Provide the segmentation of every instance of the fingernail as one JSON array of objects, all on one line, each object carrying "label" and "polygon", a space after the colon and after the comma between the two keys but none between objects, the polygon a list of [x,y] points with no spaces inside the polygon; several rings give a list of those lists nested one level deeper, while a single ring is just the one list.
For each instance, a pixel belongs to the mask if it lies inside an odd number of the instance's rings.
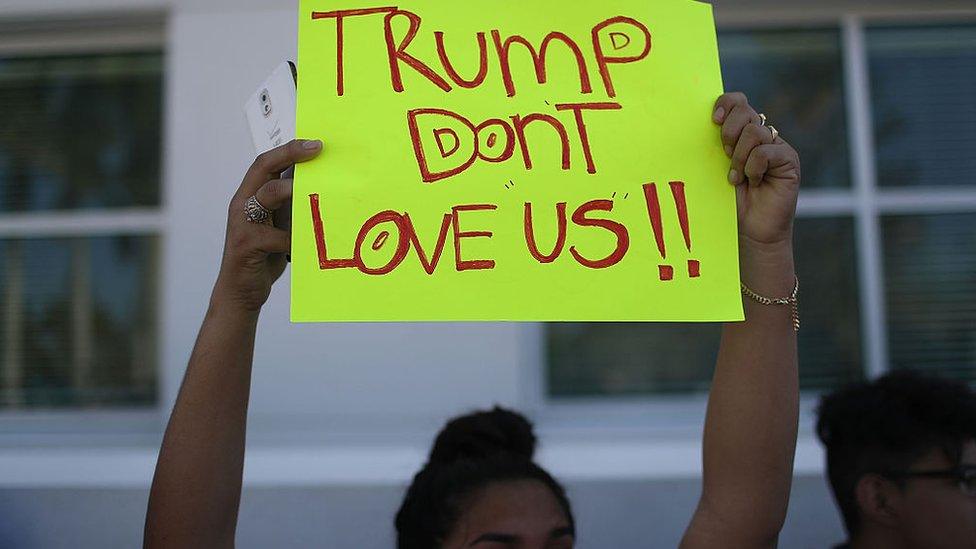
[{"label": "fingernail", "polygon": [[729,172],[729,182],[735,184],[739,182],[739,177],[738,172],[734,169]]},{"label": "fingernail", "polygon": [[322,147],[322,142],[319,140],[305,140],[303,143],[303,148],[307,150],[316,150]]},{"label": "fingernail", "polygon": [[724,118],[726,114],[726,110],[722,107],[718,107],[714,113],[713,118],[715,122],[719,123],[723,122]]},{"label": "fingernail", "polygon": [[731,158],[732,154],[733,154],[733,150],[731,146],[725,146],[724,149],[727,156]]}]

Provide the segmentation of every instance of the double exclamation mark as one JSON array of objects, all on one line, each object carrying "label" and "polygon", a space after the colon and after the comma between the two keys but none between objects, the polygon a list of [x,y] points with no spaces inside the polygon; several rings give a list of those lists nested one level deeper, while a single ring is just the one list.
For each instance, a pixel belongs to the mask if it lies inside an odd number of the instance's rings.
[{"label": "double exclamation mark", "polygon": [[[667,260],[667,252],[664,237],[661,210],[657,192],[656,184],[650,183],[643,186],[650,222],[658,250],[663,262]],[[692,248],[692,244],[684,182],[672,180],[669,184],[677,215],[683,236],[685,245],[690,254]],[[662,263],[659,267],[660,280],[669,281],[674,279],[674,269],[672,265]],[[687,264],[689,278],[696,278],[700,276],[700,261],[693,259],[688,259]]]}]

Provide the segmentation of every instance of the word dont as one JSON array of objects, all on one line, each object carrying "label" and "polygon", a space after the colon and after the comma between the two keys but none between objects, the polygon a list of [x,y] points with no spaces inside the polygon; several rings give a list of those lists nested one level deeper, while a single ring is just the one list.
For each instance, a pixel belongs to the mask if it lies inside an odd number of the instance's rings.
[{"label": "word dont", "polygon": [[[568,171],[571,167],[571,148],[569,132],[564,124],[554,116],[542,113],[533,113],[526,116],[512,115],[509,121],[498,118],[489,119],[477,125],[462,115],[445,109],[425,108],[412,110],[407,113],[408,126],[414,151],[423,181],[428,183],[455,176],[470,168],[478,159],[492,163],[502,163],[513,157],[517,142],[526,170],[532,170],[533,164],[525,133],[526,127],[533,123],[543,122],[557,133],[561,146],[561,168]],[[594,175],[597,171],[591,148],[583,112],[590,110],[618,110],[623,107],[618,103],[569,103],[556,105],[556,111],[573,111],[578,140],[585,159],[588,173]],[[428,148],[437,147],[441,159],[456,159],[453,163],[441,170],[431,169]],[[421,119],[433,119],[424,121],[424,127],[430,129],[430,133],[421,132]],[[425,135],[433,140],[432,144],[425,146]]]}]

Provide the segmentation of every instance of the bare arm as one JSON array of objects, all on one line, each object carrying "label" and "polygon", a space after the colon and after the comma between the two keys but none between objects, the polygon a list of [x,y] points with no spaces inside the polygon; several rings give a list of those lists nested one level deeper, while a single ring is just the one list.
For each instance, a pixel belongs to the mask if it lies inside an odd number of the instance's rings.
[{"label": "bare arm", "polygon": [[[725,325],[708,404],[703,445],[703,490],[699,505],[681,545],[686,549],[704,548],[753,549],[775,547],[784,521],[789,499],[798,420],[798,380],[796,340],[789,306],[766,306],[744,298],[746,322]],[[759,117],[741,94],[726,94],[716,103],[716,123],[723,124],[723,141],[730,147],[737,191],[742,281],[759,294],[774,298],[790,296],[795,282],[792,242],[792,225],[800,177],[799,160],[795,151],[782,139],[773,140],[771,131],[758,125]]]},{"label": "bare arm", "polygon": [[290,235],[287,231],[244,221],[244,201],[254,194],[262,204],[272,210],[287,206],[291,196],[291,180],[274,180],[289,165],[315,157],[321,149],[321,143],[313,142],[307,149],[304,142],[296,141],[260,156],[252,166],[230,204],[225,248],[219,276],[164,437],[149,498],[144,543],[146,547],[199,547],[216,548],[233,547],[241,489],[247,413],[255,332],[260,309],[268,298],[272,284],[281,276],[286,264],[284,254],[290,250]]}]

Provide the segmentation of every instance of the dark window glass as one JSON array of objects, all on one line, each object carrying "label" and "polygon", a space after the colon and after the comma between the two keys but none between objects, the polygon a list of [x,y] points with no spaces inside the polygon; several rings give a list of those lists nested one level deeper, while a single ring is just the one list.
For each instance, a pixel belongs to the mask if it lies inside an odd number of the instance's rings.
[{"label": "dark window glass", "polygon": [[159,197],[162,58],[159,53],[131,54],[0,59],[0,110],[3,122],[0,126],[0,212],[157,206]]},{"label": "dark window glass", "polygon": [[854,223],[852,218],[803,218],[796,221],[796,250],[797,272],[801,284],[800,307],[802,325],[798,340],[801,386],[805,389],[833,388],[859,379],[863,376],[858,278]]},{"label": "dark window glass", "polygon": [[976,185],[976,51],[976,25],[917,28],[874,28],[867,31],[879,185],[885,187]]},{"label": "dark window glass", "polygon": [[549,395],[559,397],[686,392],[707,390],[718,347],[720,326],[712,324],[593,323],[560,323],[548,325],[549,367]]},{"label": "dark window glass", "polygon": [[976,213],[957,214],[895,216],[883,218],[885,281],[887,301],[887,323],[891,366],[896,369],[913,368],[933,371],[944,375],[972,379],[976,370]]},{"label": "dark window glass", "polygon": [[[633,323],[559,323],[548,325],[548,388],[550,396],[559,397],[620,395],[704,391],[709,385],[717,351],[720,327],[716,325]],[[851,218],[805,218],[797,221],[796,236],[797,271],[801,282],[801,316],[803,324],[799,340],[802,386],[809,389],[835,387],[861,377],[862,367],[854,228]]]},{"label": "dark window glass", "polygon": [[718,36],[726,91],[744,91],[756,109],[767,114],[771,123],[797,148],[803,160],[805,188],[830,187],[850,187],[850,181],[843,68],[839,31],[833,30],[778,30],[761,31],[721,32]]},{"label": "dark window glass", "polygon": [[83,238],[7,240],[0,245],[0,316],[2,320],[0,338],[0,407],[20,407],[97,406],[149,404],[156,399],[156,275],[157,237],[148,236]]}]

